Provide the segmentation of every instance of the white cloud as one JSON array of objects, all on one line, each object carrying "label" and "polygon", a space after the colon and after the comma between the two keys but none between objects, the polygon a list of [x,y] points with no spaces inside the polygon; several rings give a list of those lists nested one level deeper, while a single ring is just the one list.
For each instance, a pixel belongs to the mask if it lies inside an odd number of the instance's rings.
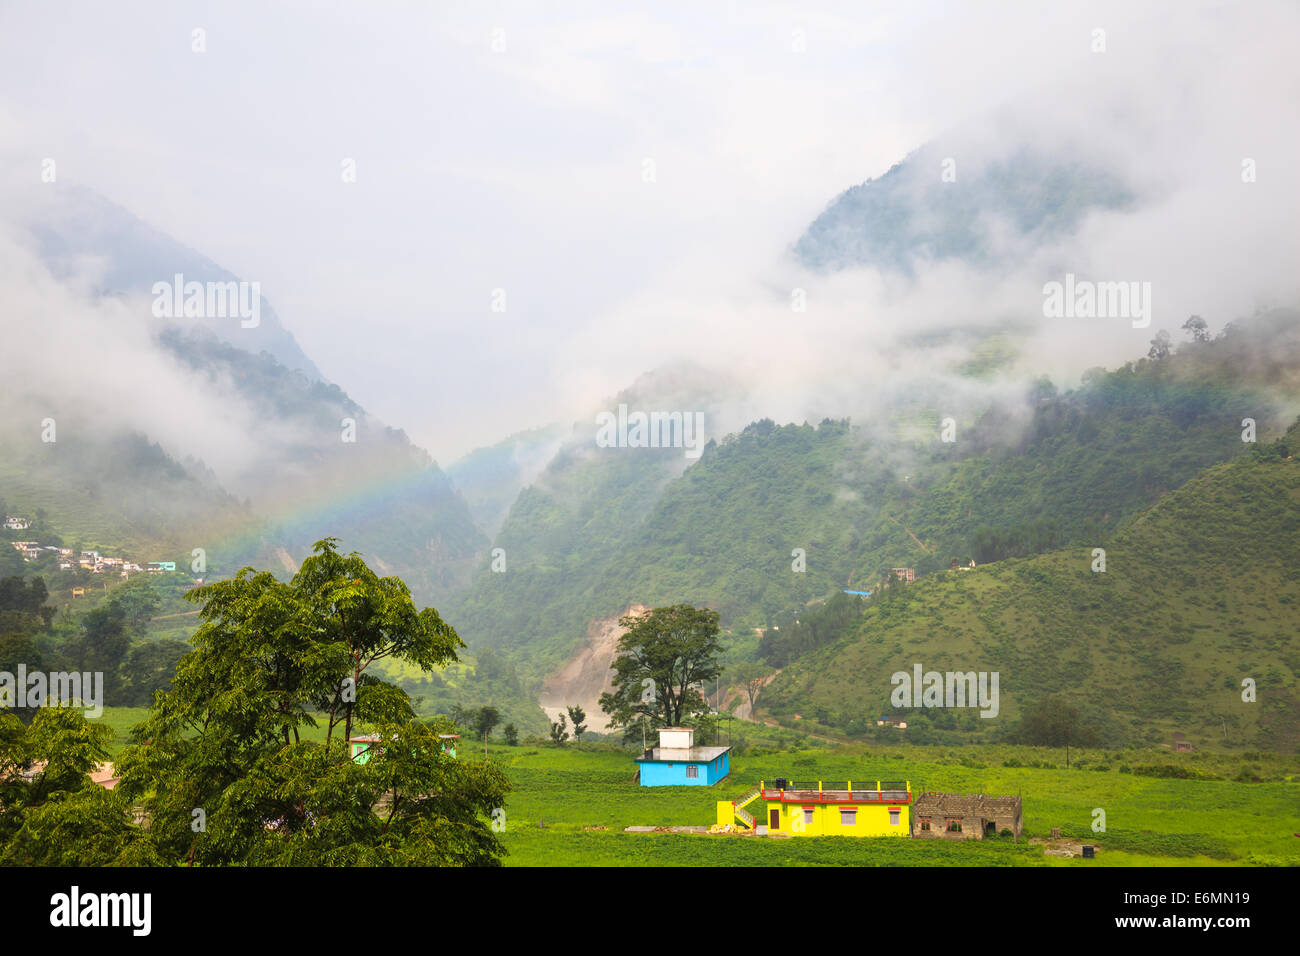
[{"label": "white cloud", "polygon": [[[310,356],[367,408],[406,431],[442,459],[528,426],[578,415],[655,364],[680,356],[746,370],[780,408],[823,407],[855,381],[896,374],[900,335],[933,325],[1034,315],[1045,273],[1061,265],[1154,281],[1160,313],[1146,337],[1196,311],[1217,325],[1261,301],[1294,298],[1297,75],[1290,46],[1298,24],[1293,5],[1261,2],[1245,14],[1210,4],[953,4],[685,5],[373,5],[84,5],[76,15],[32,5],[0,11],[0,148],[17,188],[37,188],[34,163],[54,155],[66,180],[85,182],[235,272],[255,277]],[[989,277],[945,266],[908,285],[869,274],[809,277],[782,259],[787,246],[838,191],[884,171],[913,147],[944,134],[973,155],[999,155],[1021,142],[1063,155],[1101,155],[1151,197],[1138,217],[1098,216],[1064,247],[1024,250],[1015,274]],[[1041,327],[1031,363],[1064,375],[1143,352],[1146,338],[1131,328]],[[811,311],[798,318],[787,307],[793,285],[808,287]],[[1257,158],[1261,179],[1247,187],[1237,175],[1242,156]],[[510,312],[489,312],[491,289],[508,289]],[[190,29],[207,29],[208,53],[190,52]],[[341,158],[357,159],[358,183],[340,182]],[[1089,51],[1094,27],[1106,29],[1107,53]],[[644,158],[654,158],[659,181],[641,182]],[[489,48],[495,27],[505,29],[506,53]],[[807,52],[791,50],[792,31],[805,31]]]}]

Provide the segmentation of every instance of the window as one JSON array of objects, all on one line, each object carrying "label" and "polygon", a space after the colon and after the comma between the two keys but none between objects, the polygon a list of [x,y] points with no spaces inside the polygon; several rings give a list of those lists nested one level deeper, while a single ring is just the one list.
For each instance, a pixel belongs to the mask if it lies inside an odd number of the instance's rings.
[{"label": "window", "polygon": [[806,825],[811,825],[814,821],[815,810],[811,807],[803,807],[804,823]]},{"label": "window", "polygon": [[962,832],[962,823],[960,818],[947,818],[947,832],[953,832],[958,833]]},{"label": "window", "polygon": [[688,765],[686,769],[686,777],[689,779],[697,779],[699,769],[697,765]]},{"label": "window", "polygon": [[929,817],[922,817],[920,820],[920,831],[931,831],[931,822]]},{"label": "window", "polygon": [[841,808],[840,813],[840,822],[842,826],[852,826],[856,824],[856,808]]},{"label": "window", "polygon": [[900,809],[896,808],[889,808],[889,821],[891,826],[898,826],[900,822]]}]

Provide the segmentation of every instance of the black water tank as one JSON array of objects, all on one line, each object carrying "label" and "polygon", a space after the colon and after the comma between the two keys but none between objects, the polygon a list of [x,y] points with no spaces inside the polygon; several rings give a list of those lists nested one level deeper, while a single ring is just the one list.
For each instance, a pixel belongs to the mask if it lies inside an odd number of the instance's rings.
[{"label": "black water tank", "polygon": [[788,789],[789,781],[785,778],[777,778],[774,782],[775,787],[780,790]]}]

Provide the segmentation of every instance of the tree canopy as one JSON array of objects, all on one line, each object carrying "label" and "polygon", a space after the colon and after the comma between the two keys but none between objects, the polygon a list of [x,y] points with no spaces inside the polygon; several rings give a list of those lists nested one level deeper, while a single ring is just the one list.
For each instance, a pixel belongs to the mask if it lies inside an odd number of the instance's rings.
[{"label": "tree canopy", "polygon": [[[200,626],[179,665],[171,690],[157,694],[152,710],[115,762],[120,782],[112,792],[91,783],[86,773],[105,758],[109,730],[70,708],[42,708],[28,728],[10,714],[0,717],[0,832],[6,847],[2,861],[28,864],[371,865],[497,865],[504,850],[487,821],[502,804],[510,785],[491,764],[442,755],[438,734],[453,729],[447,719],[416,720],[406,692],[366,671],[387,656],[427,669],[456,660],[460,639],[432,608],[417,610],[402,580],[375,576],[358,554],[339,555],[333,539],[325,539],[289,584],[245,567],[233,578],[191,592],[202,605]],[[373,735],[368,761],[352,760],[346,739],[361,724]],[[302,738],[322,711],[328,724],[325,742]],[[121,607],[106,615],[102,626],[111,631]]]},{"label": "tree canopy", "polygon": [[602,694],[599,703],[613,726],[630,729],[645,717],[652,727],[681,725],[685,719],[709,712],[709,705],[697,686],[715,680],[722,671],[717,661],[719,612],[683,604],[655,609],[643,615],[629,615],[620,619],[620,624],[629,629],[619,640],[614,664],[613,691]]}]

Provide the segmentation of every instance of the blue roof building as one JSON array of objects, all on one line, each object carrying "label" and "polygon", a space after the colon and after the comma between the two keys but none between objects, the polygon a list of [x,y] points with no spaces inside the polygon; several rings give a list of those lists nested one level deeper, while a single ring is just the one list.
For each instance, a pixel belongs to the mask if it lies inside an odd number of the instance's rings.
[{"label": "blue roof building", "polygon": [[648,749],[637,759],[640,769],[640,785],[645,786],[710,786],[729,775],[729,747],[695,747],[693,728],[665,727],[659,730],[659,745]]}]

